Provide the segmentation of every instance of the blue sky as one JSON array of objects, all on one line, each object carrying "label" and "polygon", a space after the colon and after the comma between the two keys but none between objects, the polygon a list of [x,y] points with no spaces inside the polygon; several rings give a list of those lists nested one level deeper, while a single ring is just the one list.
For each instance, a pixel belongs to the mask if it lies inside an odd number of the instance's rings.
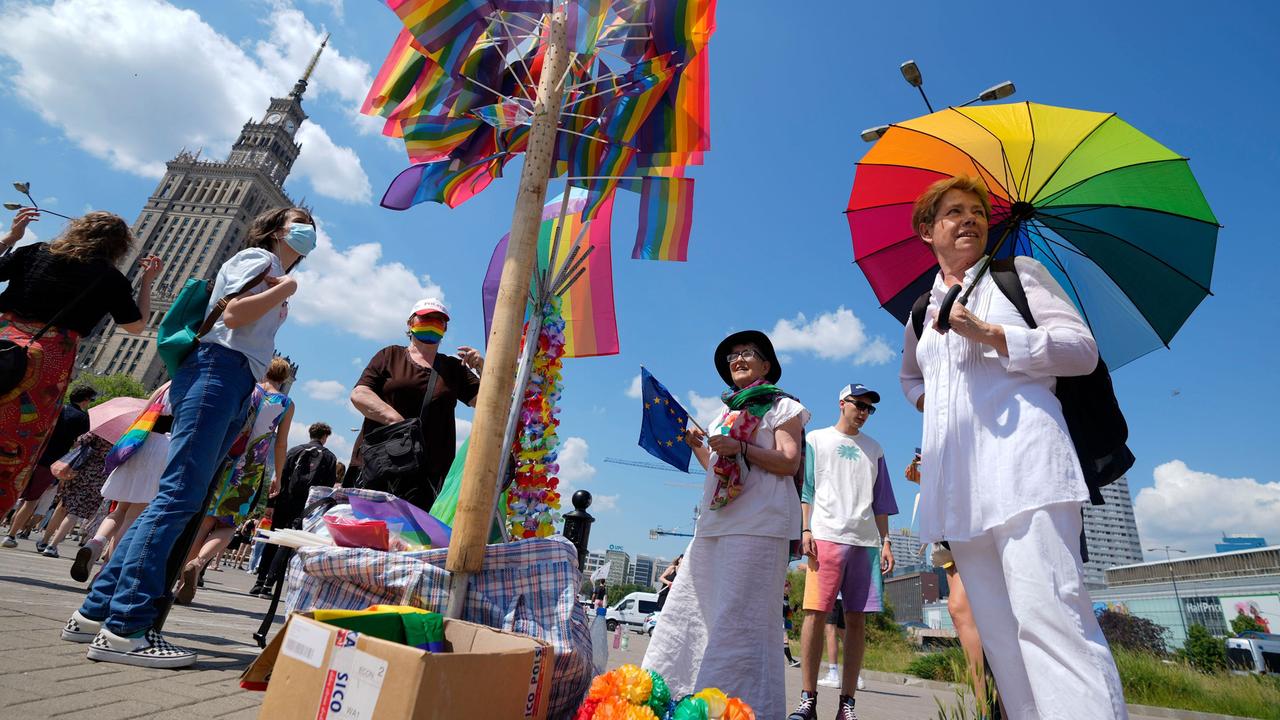
[{"label": "blue sky", "polygon": [[[1223,13],[1192,2],[987,3],[968,7],[932,1],[914,4],[722,0],[711,49],[713,150],[698,170],[694,230],[687,264],[631,261],[636,203],[621,193],[613,219],[615,287],[622,354],[567,362],[562,416],[567,478],[598,496],[592,546],[671,556],[681,551],[679,539],[647,540],[654,525],[687,527],[700,492],[679,475],[605,463],[605,457],[648,460],[638,447],[639,401],[626,394],[643,363],[683,400],[714,398],[721,389],[711,364],[713,346],[732,329],[760,328],[785,339],[783,386],[811,407],[816,428],[834,421],[836,390],[849,381],[879,388],[885,400],[866,430],[882,442],[896,474],[918,444],[919,417],[896,389],[901,328],[876,302],[853,258],[843,211],[863,144],[858,130],[924,113],[923,104],[896,69],[908,57],[919,62],[934,106],[959,103],[1003,79],[1017,83],[1016,99],[1113,112],[1186,157],[1222,223],[1212,291],[1171,345],[1116,372],[1115,381],[1139,461],[1129,475],[1145,545],[1169,543],[1204,552],[1221,531],[1277,534],[1280,487],[1270,452],[1280,439],[1273,416],[1280,397],[1272,290],[1278,150],[1273,75],[1280,55],[1267,31],[1280,21],[1272,3],[1244,2]],[[269,94],[286,94],[324,31],[334,36],[307,95],[302,157],[285,190],[313,206],[327,240],[306,265],[303,288],[277,344],[301,364],[298,419],[349,428],[358,424],[344,397],[366,359],[382,346],[400,341],[398,323],[418,294],[441,292],[454,310],[446,347],[483,344],[479,288],[493,244],[508,229],[519,167],[457,210],[426,204],[398,214],[375,205],[388,181],[407,164],[402,149],[377,134],[378,123],[357,117],[358,103],[399,28],[394,14],[374,0],[234,0],[197,2],[72,0],[0,3],[0,180],[28,180],[42,203],[69,215],[100,207],[134,220],[167,161],[184,145],[223,159],[245,119],[262,114]],[[914,487],[898,479],[899,527],[908,523]],[[45,240],[59,230],[51,217],[33,228]],[[334,443],[349,450],[350,432]]]}]

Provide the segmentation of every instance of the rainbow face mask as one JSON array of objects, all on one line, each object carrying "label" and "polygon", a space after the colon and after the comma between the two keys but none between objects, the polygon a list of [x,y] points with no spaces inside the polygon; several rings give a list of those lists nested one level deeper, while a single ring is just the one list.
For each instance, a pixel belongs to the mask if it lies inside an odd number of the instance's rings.
[{"label": "rainbow face mask", "polygon": [[439,344],[445,334],[447,326],[447,318],[437,313],[415,316],[410,320],[409,329],[410,334],[418,341],[432,345]]}]

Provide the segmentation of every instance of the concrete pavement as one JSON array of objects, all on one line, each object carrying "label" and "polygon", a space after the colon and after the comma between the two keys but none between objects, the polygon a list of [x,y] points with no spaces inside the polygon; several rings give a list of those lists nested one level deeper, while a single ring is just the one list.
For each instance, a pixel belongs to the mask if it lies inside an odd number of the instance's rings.
[{"label": "concrete pavement", "polygon": [[[259,653],[251,638],[269,601],[247,595],[253,578],[240,570],[207,571],[203,587],[190,607],[174,607],[164,631],[169,640],[199,652],[200,662],[188,670],[151,670],[85,660],[86,646],[60,641],[59,632],[66,619],[78,607],[86,587],[68,577],[74,543],[64,542],[65,557],[53,560],[34,553],[32,541],[23,541],[19,549],[0,549],[0,718],[115,720],[144,717],[160,720],[196,720],[205,718],[256,719],[262,694],[239,689],[238,675]],[[883,673],[867,673],[867,689],[858,693],[858,715],[865,720],[924,720],[938,717],[937,700],[949,706],[956,698],[954,687]],[[628,633],[628,650],[611,650],[610,667],[641,662],[648,638]],[[821,687],[819,701],[820,718],[834,718],[838,692]],[[799,697],[800,669],[787,668],[788,701]]]}]

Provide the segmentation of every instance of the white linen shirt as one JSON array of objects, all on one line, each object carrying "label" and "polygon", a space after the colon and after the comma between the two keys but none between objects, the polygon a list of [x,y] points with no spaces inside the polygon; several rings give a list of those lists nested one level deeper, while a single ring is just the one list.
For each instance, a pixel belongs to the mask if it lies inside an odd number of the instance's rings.
[{"label": "white linen shirt", "polygon": [[[727,505],[719,509],[708,509],[718,483],[713,469],[718,456],[711,451],[701,504],[702,511],[695,526],[695,537],[711,537],[729,535],[748,535],[772,537],[789,540],[799,538],[801,527],[800,499],[793,478],[772,474],[753,464],[748,470],[739,459],[739,468],[743,482],[743,491]],[[777,398],[761,420],[749,444],[773,450],[777,449],[775,437],[778,428],[794,417],[800,416],[802,425],[809,421],[810,413],[802,404],[790,398]],[[721,434],[729,410],[726,406],[707,430],[711,435]]]},{"label": "white linen shirt", "polygon": [[[911,406],[924,394],[920,512],[921,543],[971,539],[1023,512],[1059,503],[1088,501],[1088,491],[1055,392],[1056,377],[1090,374],[1098,362],[1097,344],[1067,295],[1041,264],[1029,257],[1016,257],[1015,267],[1038,327],[1031,330],[987,273],[979,282],[966,307],[976,316],[1004,328],[1009,356],[1001,357],[992,346],[976,343],[951,332],[941,334],[933,328],[937,310],[948,289],[939,273],[932,287],[921,340],[917,342],[911,322],[905,327],[900,383]],[[966,288],[976,274],[980,261],[965,274]]]}]

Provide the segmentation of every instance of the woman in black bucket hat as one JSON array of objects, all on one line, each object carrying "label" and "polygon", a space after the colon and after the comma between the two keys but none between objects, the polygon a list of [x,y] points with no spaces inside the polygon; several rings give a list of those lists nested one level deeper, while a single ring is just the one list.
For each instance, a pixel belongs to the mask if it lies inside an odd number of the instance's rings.
[{"label": "woman in black bucket hat", "polygon": [[769,338],[763,332],[748,330],[731,334],[718,344],[713,359],[716,370],[729,389],[722,394],[723,407],[705,434],[694,426],[683,437],[707,472],[700,517],[645,657],[644,667],[663,674],[676,697],[707,687],[718,687],[728,695],[742,697],[761,718],[781,718],[786,714],[783,654],[778,649],[778,634],[783,628],[782,594],[790,541],[800,534],[800,503],[793,477],[802,464],[803,428],[810,416],[804,406],[777,386],[783,371]]}]

